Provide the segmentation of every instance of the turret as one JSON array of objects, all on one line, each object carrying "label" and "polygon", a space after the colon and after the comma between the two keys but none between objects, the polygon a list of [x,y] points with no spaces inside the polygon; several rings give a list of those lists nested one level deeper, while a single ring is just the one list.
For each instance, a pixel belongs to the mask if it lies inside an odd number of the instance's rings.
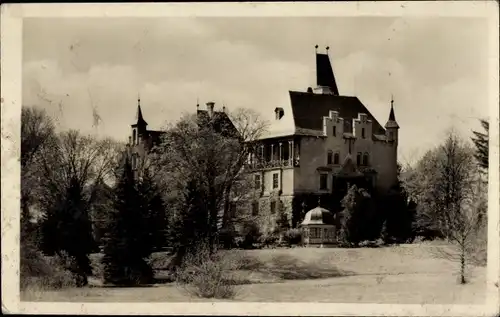
[{"label": "turret", "polygon": [[131,125],[132,131],[132,145],[136,145],[139,144],[141,138],[145,135],[147,128],[147,123],[144,119],[142,113],[140,103],[140,98],[138,98],[138,104],[136,118],[136,123],[135,123]]},{"label": "turret", "polygon": [[398,134],[399,126],[397,122],[395,117],[393,105],[394,101],[395,100],[391,99],[391,107],[388,121],[385,125],[386,133],[387,140],[391,142],[395,142],[397,146],[398,138]]}]

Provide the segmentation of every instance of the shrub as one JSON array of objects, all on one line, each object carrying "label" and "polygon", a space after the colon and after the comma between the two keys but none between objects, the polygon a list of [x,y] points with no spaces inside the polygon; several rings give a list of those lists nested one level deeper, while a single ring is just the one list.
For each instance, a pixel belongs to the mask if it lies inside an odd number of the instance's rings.
[{"label": "shrub", "polygon": [[273,247],[277,245],[278,240],[279,240],[277,235],[273,233],[268,233],[270,234],[263,235],[260,237],[260,241],[263,246],[266,247]]},{"label": "shrub", "polygon": [[49,257],[42,255],[40,251],[33,250],[28,257],[26,250],[21,252],[21,263],[20,286],[21,290],[34,289],[48,290],[53,289],[62,289],[76,286],[75,277],[67,268],[67,264],[68,260],[65,255]]},{"label": "shrub", "polygon": [[286,244],[291,245],[297,245],[301,244],[302,240],[302,232],[298,229],[289,229],[283,234],[283,238]]},{"label": "shrub", "polygon": [[231,271],[236,269],[237,262],[230,257],[223,257],[220,253],[210,254],[207,248],[203,247],[196,252],[185,255],[183,264],[176,273],[176,280],[191,295],[202,298],[214,298],[225,299],[234,298],[236,291],[235,281],[231,277]]},{"label": "shrub", "polygon": [[243,240],[240,246],[245,249],[249,249],[252,248],[255,243],[259,242],[261,235],[262,235],[258,226],[255,222],[251,221],[244,224],[243,229]]}]

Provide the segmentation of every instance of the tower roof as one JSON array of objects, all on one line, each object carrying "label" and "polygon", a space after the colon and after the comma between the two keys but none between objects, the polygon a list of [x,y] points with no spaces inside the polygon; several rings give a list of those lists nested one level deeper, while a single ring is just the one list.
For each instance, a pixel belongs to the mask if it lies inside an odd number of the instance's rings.
[{"label": "tower roof", "polygon": [[390,111],[389,118],[385,126],[385,128],[399,128],[399,126],[395,118],[394,108],[393,105],[394,101],[395,100],[391,99],[391,107]]},{"label": "tower roof", "polygon": [[138,105],[136,117],[136,123],[133,125],[137,125],[146,126],[148,125],[146,121],[145,121],[143,117],[141,108],[140,103],[140,97],[138,100]]},{"label": "tower roof", "polygon": [[328,54],[316,53],[316,74],[317,86],[322,87],[329,87],[334,95],[339,95],[339,93],[335,78],[333,71]]}]

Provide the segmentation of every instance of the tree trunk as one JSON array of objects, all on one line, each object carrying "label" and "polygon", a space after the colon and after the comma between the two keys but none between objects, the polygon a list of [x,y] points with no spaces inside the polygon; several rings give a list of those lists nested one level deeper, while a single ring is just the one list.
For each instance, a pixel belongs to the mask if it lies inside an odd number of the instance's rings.
[{"label": "tree trunk", "polygon": [[464,284],[466,283],[465,274],[465,245],[463,245],[461,246],[460,263],[460,284]]}]

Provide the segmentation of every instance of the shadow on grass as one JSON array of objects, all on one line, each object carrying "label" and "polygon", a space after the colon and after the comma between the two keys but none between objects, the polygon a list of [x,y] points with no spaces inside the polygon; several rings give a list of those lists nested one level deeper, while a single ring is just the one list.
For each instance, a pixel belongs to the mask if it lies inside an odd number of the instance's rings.
[{"label": "shadow on grass", "polygon": [[[290,255],[283,254],[273,256],[270,261],[264,263],[254,256],[247,255],[240,258],[239,261],[238,266],[240,270],[245,270],[273,276],[283,280],[296,280],[319,279],[338,277],[353,275],[352,272],[340,270],[333,266],[326,264],[320,265],[320,264],[301,261]],[[256,283],[252,281],[251,283]]]}]

